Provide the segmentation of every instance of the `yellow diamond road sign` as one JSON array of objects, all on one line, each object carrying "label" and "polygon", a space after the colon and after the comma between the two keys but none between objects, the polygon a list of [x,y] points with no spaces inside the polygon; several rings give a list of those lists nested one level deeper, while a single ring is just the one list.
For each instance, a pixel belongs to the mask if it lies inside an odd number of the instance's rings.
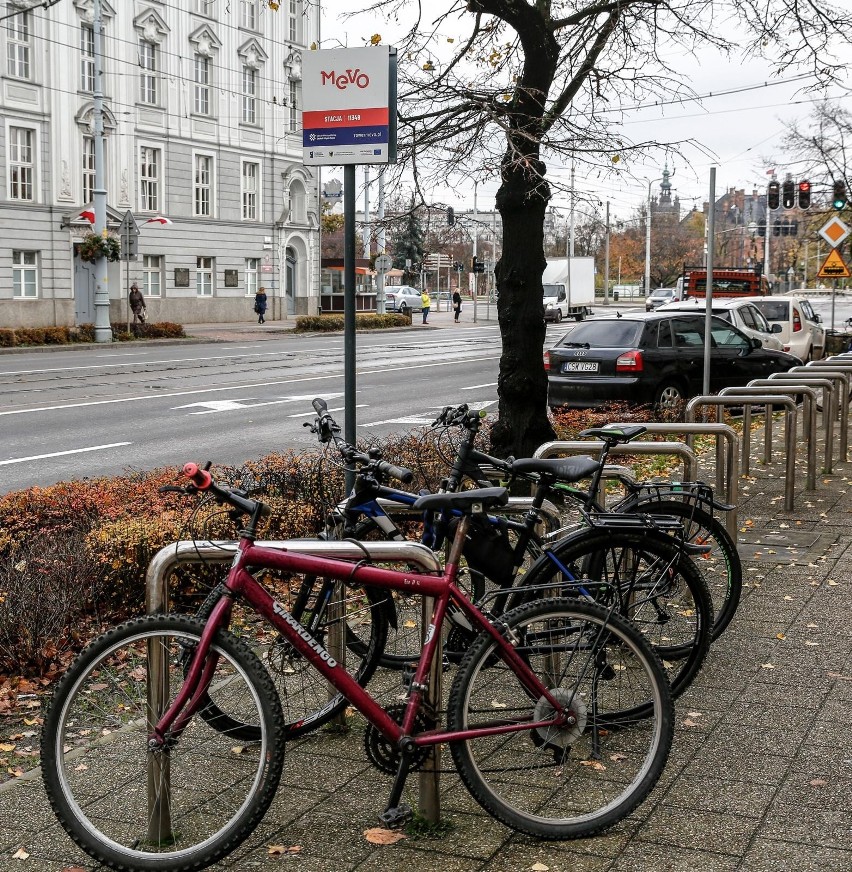
[{"label": "yellow diamond road sign", "polygon": [[837,217],[832,217],[818,232],[832,248],[835,248],[843,242],[850,233],[849,227]]},{"label": "yellow diamond road sign", "polygon": [[850,278],[850,272],[841,256],[836,249],[832,249],[819,271],[817,275],[821,278]]}]

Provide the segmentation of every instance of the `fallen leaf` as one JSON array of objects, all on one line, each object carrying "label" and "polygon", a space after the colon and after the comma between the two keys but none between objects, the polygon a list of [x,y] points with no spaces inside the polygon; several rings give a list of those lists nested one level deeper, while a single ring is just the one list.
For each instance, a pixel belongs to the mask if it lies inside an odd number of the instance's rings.
[{"label": "fallen leaf", "polygon": [[692,711],[687,713],[688,717],[692,718],[701,717],[704,713],[696,711]]},{"label": "fallen leaf", "polygon": [[277,856],[299,854],[302,850],[302,846],[298,845],[291,846],[281,845],[267,845],[269,856]]},{"label": "fallen leaf", "polygon": [[827,784],[827,780],[817,778],[812,780],[809,782],[810,786],[817,787],[821,787]]},{"label": "fallen leaf", "polygon": [[366,829],[363,833],[366,840],[372,844],[383,845],[390,845],[406,838],[404,833],[379,827]]},{"label": "fallen leaf", "polygon": [[9,752],[15,749],[16,745],[11,743],[0,743],[0,752]]},{"label": "fallen leaf", "polygon": [[593,769],[596,771],[606,771],[606,766],[599,761],[593,760],[582,760],[579,764]]},{"label": "fallen leaf", "polygon": [[684,726],[691,727],[698,726],[700,725],[696,722],[692,720],[687,718],[682,721],[682,725]]},{"label": "fallen leaf", "polygon": [[403,625],[404,627],[410,629],[416,627],[416,622],[410,620],[406,620]]},{"label": "fallen leaf", "polygon": [[768,669],[774,669],[775,667],[773,664],[769,663],[763,663],[765,664],[761,664],[761,668]]},{"label": "fallen leaf", "polygon": [[232,747],[231,752],[235,754],[241,754],[245,751],[245,746],[236,746]]},{"label": "fallen leaf", "polygon": [[549,867],[541,862],[537,862],[529,868],[534,872],[549,872]]},{"label": "fallen leaf", "polygon": [[504,709],[508,707],[507,704],[501,702],[497,700],[492,700],[491,704],[493,708],[498,709]]},{"label": "fallen leaf", "polygon": [[620,753],[614,753],[609,755],[609,759],[615,762],[620,762],[627,759],[627,755]]},{"label": "fallen leaf", "polygon": [[804,644],[807,646],[814,647],[818,647],[819,643],[807,640]]},{"label": "fallen leaf", "polygon": [[783,640],[787,639],[786,638],[786,637],[783,633],[780,633],[776,634],[776,639]]},{"label": "fallen leaf", "polygon": [[832,586],[838,586],[838,582],[832,579],[827,580],[827,585]]},{"label": "fallen leaf", "polygon": [[14,859],[25,860],[29,858],[30,854],[22,847],[14,854],[12,856]]}]

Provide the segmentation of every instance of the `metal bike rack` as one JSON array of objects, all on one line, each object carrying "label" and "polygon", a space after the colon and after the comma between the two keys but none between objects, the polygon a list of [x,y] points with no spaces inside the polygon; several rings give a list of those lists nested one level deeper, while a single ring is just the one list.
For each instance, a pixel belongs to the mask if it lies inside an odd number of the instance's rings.
[{"label": "metal bike rack", "polygon": [[839,451],[840,459],[844,461],[848,460],[848,437],[849,421],[850,387],[852,383],[852,367],[838,365],[830,367],[826,366],[813,366],[807,365],[803,367],[795,367],[790,371],[810,374],[831,380],[835,383],[835,416],[840,418],[840,446]]},{"label": "metal bike rack", "polygon": [[[693,443],[695,435],[715,435],[716,443],[716,493],[724,492],[725,502],[734,505],[734,509],[726,513],[725,526],[732,537],[736,541],[739,462],[739,441],[736,431],[725,423],[676,423],[640,422],[649,433],[681,435],[686,435],[686,445],[694,451]],[[617,422],[610,425],[614,427],[630,426],[631,422]],[[722,443],[724,439],[724,453]]]},{"label": "metal bike rack", "polygon": [[[685,411],[685,418],[689,423],[695,420],[696,410],[702,406],[741,407],[750,414],[752,407],[757,406],[769,407],[767,417],[771,415],[771,405],[783,405],[785,409],[785,439],[787,455],[785,490],[785,511],[792,511],[795,491],[795,467],[797,411],[795,402],[792,398],[769,394],[760,396],[742,395],[719,396],[715,395],[705,395],[692,398],[687,404]],[[744,423],[741,452],[741,467],[743,475],[748,475],[750,456],[750,428],[746,425],[746,418],[744,414]]]},{"label": "metal bike rack", "polygon": [[[815,390],[822,389],[824,442],[824,451],[825,457],[824,466],[825,472],[833,472],[833,451],[835,412],[836,407],[835,402],[836,385],[829,379],[810,376],[803,373],[774,373],[767,379],[752,380],[749,385],[779,384],[799,384],[808,386]],[[806,412],[803,423],[803,431],[808,429],[809,425]]]},{"label": "metal bike rack", "polygon": [[[325,541],[312,539],[258,541],[256,546],[290,551],[296,553],[355,561],[362,560],[366,553],[377,562],[407,562],[424,572],[441,572],[443,568],[440,560],[428,547],[419,543],[390,541],[354,543],[342,541]],[[169,611],[168,580],[172,571],[181,564],[202,563],[231,563],[238,547],[237,540],[177,541],[160,549],[153,557],[146,573],[146,610],[149,614]],[[170,791],[168,755],[148,755],[148,770],[149,838],[157,842],[172,835],[169,801],[163,801]],[[165,667],[155,648],[149,648],[150,672],[155,678],[148,683],[148,703],[152,720],[159,717],[166,706]],[[439,765],[420,773],[419,811],[428,820],[437,822],[439,811]],[[432,671],[425,703],[440,711],[440,667]],[[154,784],[164,786],[158,797],[151,791]],[[441,659],[439,655],[435,660],[440,666]]]},{"label": "metal bike rack", "polygon": [[[747,386],[727,388],[720,391],[720,396],[739,395],[753,396],[761,393],[789,397],[795,400],[801,394],[805,408],[803,419],[809,423],[803,427],[803,437],[807,442],[807,455],[806,490],[816,490],[816,417],[815,413],[816,399],[816,392],[813,388],[799,384],[781,384],[777,382],[764,383],[768,380],[763,380],[756,383],[750,382]],[[773,436],[773,421],[772,414],[767,414],[765,418],[766,436],[764,448],[764,463],[769,464],[772,458]]]}]

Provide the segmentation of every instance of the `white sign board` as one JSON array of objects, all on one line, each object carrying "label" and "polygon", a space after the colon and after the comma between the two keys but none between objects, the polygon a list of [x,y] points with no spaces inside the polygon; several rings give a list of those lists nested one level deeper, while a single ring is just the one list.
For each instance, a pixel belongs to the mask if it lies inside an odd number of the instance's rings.
[{"label": "white sign board", "polygon": [[834,215],[818,232],[832,248],[836,248],[846,239],[850,232],[849,228],[845,223]]},{"label": "white sign board", "polygon": [[303,55],[302,80],[303,104],[303,160],[306,165],[384,164],[396,161],[396,49],[386,46],[308,51]]}]

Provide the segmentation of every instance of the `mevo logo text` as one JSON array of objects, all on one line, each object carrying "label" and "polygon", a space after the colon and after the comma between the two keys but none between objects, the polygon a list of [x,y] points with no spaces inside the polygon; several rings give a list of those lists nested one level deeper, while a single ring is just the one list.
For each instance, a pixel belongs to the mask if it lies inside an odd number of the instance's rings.
[{"label": "mevo logo text", "polygon": [[327,72],[321,70],[321,84],[324,85],[330,82],[334,86],[341,90],[345,90],[348,87],[353,84],[360,89],[368,88],[370,80],[368,75],[356,68],[356,69],[348,69],[339,74],[334,71]]}]

